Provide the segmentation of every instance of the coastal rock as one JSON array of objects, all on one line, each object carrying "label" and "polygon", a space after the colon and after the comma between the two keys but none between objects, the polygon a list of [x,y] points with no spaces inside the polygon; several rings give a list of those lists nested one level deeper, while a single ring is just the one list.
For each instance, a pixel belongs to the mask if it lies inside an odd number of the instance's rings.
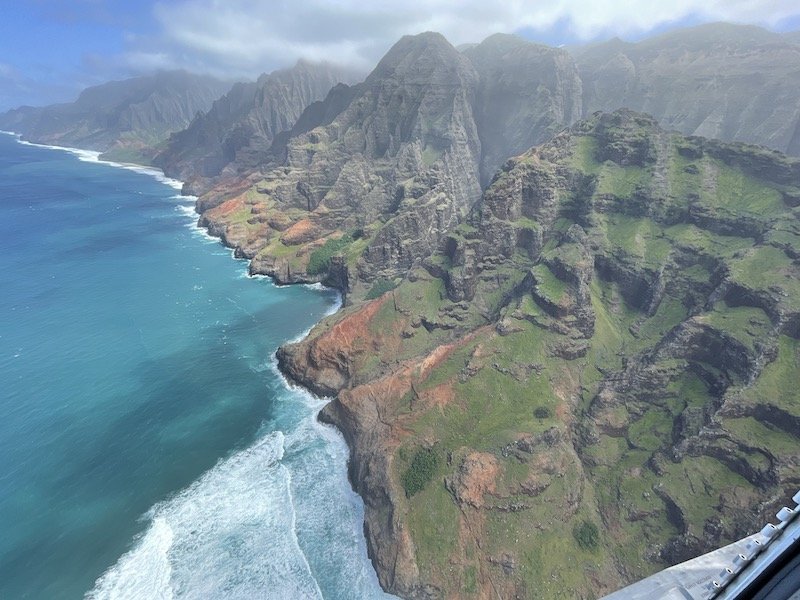
[{"label": "coastal rock", "polygon": [[[425,593],[459,596],[468,580],[479,595],[495,590],[525,598],[527,577],[536,579],[545,598],[608,589],[741,536],[765,517],[799,475],[797,392],[784,384],[797,378],[798,240],[797,215],[784,199],[798,162],[755,147],[701,140],[663,131],[651,117],[624,110],[595,116],[504,164],[466,220],[443,236],[440,247],[390,293],[366,304],[358,301],[314,330],[308,339],[287,349],[281,364],[288,375],[337,395],[322,415],[342,428],[352,450],[351,479],[365,500],[370,553],[385,589],[413,598]],[[436,448],[441,465],[420,493],[406,497],[400,483],[411,452],[420,445]],[[592,554],[592,572],[569,578],[556,566],[579,554],[576,530],[587,521],[599,523],[604,555]],[[568,548],[553,558],[536,552],[555,534]],[[335,329],[340,322],[364,340],[355,345]],[[634,546],[642,559],[634,565],[619,558]],[[447,558],[448,569],[436,568],[434,556]],[[430,546],[430,528],[437,528],[438,546]],[[764,205],[758,214],[749,208],[756,199]],[[731,193],[731,181],[750,196]]]}]

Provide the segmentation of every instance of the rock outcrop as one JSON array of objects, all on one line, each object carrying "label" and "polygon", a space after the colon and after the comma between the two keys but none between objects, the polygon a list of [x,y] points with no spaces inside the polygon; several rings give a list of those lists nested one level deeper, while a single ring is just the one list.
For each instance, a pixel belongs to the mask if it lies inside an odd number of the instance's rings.
[{"label": "rock outcrop", "polygon": [[[350,89],[335,88],[321,104],[312,105],[301,117],[290,138],[278,140],[277,146],[284,155],[282,164],[266,170],[241,202],[241,210],[228,210],[231,205],[204,213],[204,219],[226,230],[227,239],[235,239],[243,255],[253,258],[253,269],[283,279],[287,271],[306,281],[324,278],[328,271],[328,248],[336,247],[340,255],[345,255],[351,283],[400,276],[430,254],[480,197],[480,142],[472,109],[479,79],[470,62],[437,33],[401,38],[364,82]],[[224,195],[213,189],[207,196],[224,200]],[[204,209],[213,208],[215,203],[201,197]],[[316,250],[325,268],[313,262]],[[334,117],[328,106],[343,109]]]},{"label": "rock outcrop", "polygon": [[[294,67],[262,75],[256,82],[238,83],[226,94],[214,102],[207,112],[197,115],[187,128],[172,135],[164,148],[154,159],[154,164],[160,167],[170,176],[187,182],[189,190],[195,193],[207,191],[218,177],[253,169],[271,160],[270,150],[276,136],[293,128],[303,112],[310,104],[322,100],[336,84],[353,81],[357,76],[347,70],[330,64],[299,61]],[[229,173],[224,172],[231,165]]]},{"label": "rock outcrop", "polygon": [[335,398],[322,415],[343,430],[352,450],[351,479],[365,499],[369,548],[383,586],[408,598],[526,596],[577,597],[605,591],[749,533],[800,480],[800,398],[792,383],[800,376],[798,317],[800,310],[800,215],[794,205],[800,162],[762,148],[719,142],[663,131],[653,118],[629,111],[598,114],[504,164],[466,220],[443,238],[440,248],[379,299],[363,302],[357,292],[343,313],[326,319],[304,341],[281,348],[278,361],[285,373]]},{"label": "rock outcrop", "polygon": [[[306,340],[279,349],[278,362],[284,372],[316,393],[334,397],[320,417],[342,429],[352,452],[350,479],[365,501],[365,529],[370,554],[384,588],[408,598],[591,597],[744,534],[800,483],[800,268],[800,161],[780,153],[800,154],[799,46],[793,37],[748,27],[709,24],[632,44],[616,40],[567,52],[500,35],[458,51],[436,32],[403,37],[360,84],[328,66],[303,64],[236,87],[170,141],[156,162],[199,194],[200,223],[250,261],[250,270],[286,283],[322,281],[345,293],[344,309],[318,325]],[[11,111],[0,123],[42,141],[107,149],[129,138],[139,154],[164,135],[154,116],[163,112],[182,120],[189,107],[151,92],[129,99],[137,84],[118,84],[85,93],[75,106]],[[127,115],[107,133],[86,115],[86,111]]]},{"label": "rock outcrop", "polygon": [[477,45],[465,49],[464,53],[472,63],[480,78],[475,110],[478,130],[482,145],[481,170],[482,183],[486,186],[496,171],[507,159],[549,139],[558,131],[580,119],[582,114],[582,86],[577,66],[569,53],[565,50],[528,42],[516,36],[497,33]]},{"label": "rock outcrop", "polygon": [[[347,291],[369,289],[375,281],[398,279],[432,253],[475,203],[504,159],[545,141],[590,111],[628,106],[652,111],[661,124],[687,133],[760,143],[794,153],[800,101],[788,66],[797,58],[798,45],[763,29],[727,25],[710,25],[676,32],[635,44],[613,41],[568,52],[498,34],[459,53],[437,33],[409,36],[397,43],[362,84],[335,86],[325,98],[310,104],[289,130],[289,117],[267,132],[247,86],[238,89],[174,140],[173,148],[157,159],[170,172],[198,183],[189,190],[204,193],[197,205],[202,213],[235,196],[241,210],[210,211],[202,217],[252,261],[252,271],[276,276],[280,281],[347,281]],[[627,165],[645,164],[654,150],[643,145],[615,146],[599,138],[603,160],[620,160]],[[720,214],[709,215],[692,206],[694,221],[712,223],[720,234],[733,225]],[[242,123],[223,137],[227,114],[244,115]],[[264,98],[277,88],[282,99],[287,86],[263,82]],[[329,273],[328,253],[337,257],[338,274]],[[538,235],[533,227],[520,235],[534,245]],[[285,229],[298,225],[304,236],[284,235]],[[579,182],[588,193],[593,182],[588,174]],[[318,260],[308,272],[308,264],[317,250]],[[739,218],[735,227],[753,227]],[[352,242],[327,245],[334,238]],[[448,285],[458,284],[457,271]],[[733,146],[719,152],[736,152]],[[222,177],[206,179],[219,171]]]}]

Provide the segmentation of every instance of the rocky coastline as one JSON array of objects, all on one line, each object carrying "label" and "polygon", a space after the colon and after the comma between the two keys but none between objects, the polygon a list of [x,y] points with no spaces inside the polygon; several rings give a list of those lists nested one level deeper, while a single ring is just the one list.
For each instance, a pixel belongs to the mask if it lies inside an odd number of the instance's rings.
[{"label": "rocky coastline", "polygon": [[[777,112],[765,121],[758,111],[707,115],[729,95],[761,97],[728,83],[711,91],[683,80],[681,73],[714,73],[731,52],[748,54],[735,63],[748,73],[791,63],[800,46],[739,39],[738,28],[712,27],[723,43],[699,52],[705,29],[639,46],[610,43],[576,55],[499,34],[461,51],[433,32],[402,37],[362,83],[330,85],[342,74],[304,64],[233,89],[153,159],[168,175],[187,180],[183,191],[197,195],[198,224],[249,263],[249,273],[270,276],[277,284],[320,283],[342,293],[342,305],[301,339],[277,350],[278,368],[289,380],[330,401],[318,418],[340,429],[350,450],[349,480],[364,501],[367,548],[383,589],[406,598],[593,597],[742,536],[800,481],[800,396],[790,383],[800,376],[800,163],[796,128]],[[652,64],[673,63],[675,45],[683,62],[700,53],[705,67],[681,70],[674,85],[695,90],[663,106],[650,104]]]},{"label": "rocky coastline", "polygon": [[[349,344],[358,340],[343,330],[340,337],[333,337],[333,343],[300,361],[297,355],[298,343],[282,345],[276,352],[277,366],[285,377],[318,397],[331,399],[320,411],[318,418],[321,422],[334,426],[341,432],[349,448],[348,477],[352,487],[364,500],[365,514],[364,528],[368,552],[383,588],[394,592],[406,598],[419,599],[435,597],[435,591],[419,584],[419,575],[413,556],[412,542],[393,515],[395,510],[395,495],[400,493],[386,475],[391,468],[387,463],[391,456],[391,429],[382,425],[378,414],[367,414],[358,398],[341,397],[340,392],[350,385],[350,375],[347,354]],[[300,273],[293,274],[275,264],[253,263],[253,253],[247,251],[246,240],[230,234],[224,222],[218,222],[201,212],[197,224],[233,251],[235,257],[249,260],[249,274],[270,276],[279,285],[322,283],[322,278]],[[349,290],[339,282],[328,280],[323,284],[346,296]],[[316,325],[324,327],[327,320],[338,320],[344,306]],[[346,325],[337,325],[340,330],[346,329]],[[204,207],[200,203],[198,213]]]},{"label": "rocky coastline", "polygon": [[[661,130],[652,118],[629,111],[596,115],[508,162],[498,171],[480,203],[425,261],[410,268],[392,290],[369,297],[369,282],[359,281],[345,257],[334,255],[325,271],[309,276],[311,256],[328,242],[300,241],[289,256],[269,247],[235,216],[239,210],[267,221],[281,217],[239,191],[203,210],[200,222],[251,263],[250,271],[273,276],[278,283],[322,282],[350,297],[336,313],[322,320],[304,340],[282,346],[277,353],[278,367],[287,378],[320,396],[331,398],[318,417],[341,430],[350,450],[349,480],[364,501],[367,548],[383,588],[413,600],[457,596],[466,587],[480,597],[524,597],[539,576],[525,563],[526,544],[558,539],[552,521],[581,524],[602,521],[612,550],[602,558],[586,548],[573,549],[591,568],[581,577],[567,575],[539,591],[549,598],[565,586],[579,597],[592,590],[607,591],[742,535],[767,512],[782,488],[794,486],[795,460],[772,449],[784,435],[797,435],[793,411],[771,395],[776,369],[790,369],[798,329],[795,200],[800,162],[760,148],[681,136]],[[402,484],[414,452],[440,453],[440,465],[421,501]],[[434,511],[454,511],[445,552],[433,550],[447,568],[431,567],[431,544],[419,522]],[[444,439],[473,434],[460,422],[475,402],[492,434],[470,442]],[[530,418],[511,398],[532,388],[536,417],[526,425],[491,426],[491,419]],[[767,204],[759,216],[721,187],[732,183]],[[696,492],[719,496],[714,517],[697,507]],[[753,280],[749,263],[770,260],[773,278]],[[759,438],[742,429],[755,419],[765,427]],[[623,559],[626,544],[642,554],[637,564]],[[519,534],[531,521],[535,526],[528,543]],[[472,387],[501,395],[483,401]],[[625,489],[642,479],[638,497]],[[619,179],[623,174],[639,183],[634,187]],[[510,522],[506,534],[491,528]]]}]

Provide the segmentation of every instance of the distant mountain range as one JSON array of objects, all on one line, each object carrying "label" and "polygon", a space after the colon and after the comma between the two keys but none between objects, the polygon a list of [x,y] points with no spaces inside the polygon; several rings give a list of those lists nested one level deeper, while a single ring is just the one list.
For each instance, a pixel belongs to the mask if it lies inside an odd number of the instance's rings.
[{"label": "distant mountain range", "polygon": [[760,144],[794,155],[800,155],[800,51],[797,34],[781,35],[753,26],[714,24],[672,32],[634,44],[615,40],[575,50],[575,55],[583,83],[583,114],[625,107],[652,114],[664,127],[695,135]]},{"label": "distant mountain range", "polygon": [[[674,31],[636,43],[615,40],[568,49],[552,48],[503,34],[460,48],[478,76],[474,86],[474,117],[481,141],[480,180],[484,187],[504,159],[548,138],[556,131],[599,110],[608,111],[625,107],[654,115],[664,127],[690,134],[761,144],[794,155],[800,155],[800,75],[795,67],[800,59],[800,32],[778,34],[756,27],[718,23]],[[360,78],[353,72],[330,65],[300,61],[295,67],[262,75],[256,82],[235,84],[181,72],[168,72],[88,88],[74,103],[39,108],[23,107],[0,115],[0,128],[16,131],[32,141],[90,148],[149,162],[160,152],[158,164],[175,176],[203,183],[195,187],[204,191],[225,168],[235,173],[274,161],[270,147],[280,133],[290,132],[308,105],[322,100],[336,83],[353,84]],[[328,122],[347,107],[341,90],[326,106],[314,107],[304,121],[306,130],[317,118],[312,113],[324,110]],[[180,132],[166,145],[168,135]]]},{"label": "distant mountain range", "polygon": [[328,64],[315,64],[300,60],[293,68],[262,75],[256,82],[238,83],[204,113],[197,116],[186,129],[174,134],[156,160],[156,164],[175,177],[194,182],[212,180],[221,174],[230,164],[233,171],[256,168],[259,164],[269,160],[271,145],[278,134],[291,130],[305,109],[311,104],[324,98],[337,83],[357,81],[358,77],[354,72]]},{"label": "distant mountain range", "polygon": [[159,145],[172,132],[181,130],[188,126],[194,117],[210,108],[213,102],[230,88],[231,82],[180,71],[172,71],[120,81],[111,82],[86,89],[75,102],[48,106],[42,108],[22,107],[0,115],[0,129],[15,131],[30,141],[41,143],[90,149],[108,153],[109,157],[136,162],[149,162]]}]

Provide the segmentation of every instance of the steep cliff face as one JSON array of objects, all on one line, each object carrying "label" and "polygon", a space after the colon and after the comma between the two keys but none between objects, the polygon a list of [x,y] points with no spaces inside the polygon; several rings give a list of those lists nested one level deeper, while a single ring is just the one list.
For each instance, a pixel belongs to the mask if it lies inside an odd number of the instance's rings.
[{"label": "steep cliff face", "polygon": [[[680,31],[634,45],[616,41],[580,49],[575,55],[500,34],[458,52],[436,33],[401,39],[363,84],[334,87],[325,99],[312,103],[289,129],[272,135],[272,144],[252,126],[233,130],[226,142],[198,162],[186,159],[186,170],[171,171],[186,178],[227,165],[215,186],[198,185],[193,191],[205,192],[197,205],[205,222],[252,260],[252,271],[274,275],[281,281],[327,281],[350,291],[364,292],[377,282],[387,286],[433,252],[479,197],[491,174],[505,158],[546,140],[587,111],[630,106],[653,111],[661,124],[688,133],[701,133],[731,140],[740,139],[798,153],[796,138],[800,129],[800,101],[790,65],[797,61],[797,46],[782,36],[757,28],[728,25],[713,25]],[[187,143],[209,126],[208,138],[218,140],[223,126],[210,115],[185,134]],[[252,106],[252,99],[242,96],[241,107]]]},{"label": "steep cliff face", "polygon": [[195,75],[180,71],[171,71],[154,75],[113,82],[86,89],[74,103],[50,106],[41,108],[23,107],[0,115],[0,128],[14,131],[33,142],[84,148],[105,152],[112,158],[149,162],[155,152],[155,147],[173,132],[183,130],[198,113],[208,110],[212,103],[230,88],[231,84],[211,77]]},{"label": "steep cliff face", "polygon": [[[348,279],[351,283],[399,276],[435,250],[444,235],[453,228],[480,196],[479,166],[481,147],[472,109],[477,87],[477,76],[470,62],[439,34],[427,33],[400,39],[363,83],[348,89],[334,88],[323,103],[312,105],[298,122],[289,139],[279,140],[284,163],[260,176],[254,186],[242,196],[205,212],[203,219],[234,241],[244,256],[252,257],[252,269],[290,281],[320,278],[329,273],[330,255],[334,252],[343,257]],[[200,201],[202,208],[212,207],[225,197],[214,191]],[[343,107],[337,115],[330,107]]]},{"label": "steep cliff face", "polygon": [[597,115],[509,162],[499,171],[470,217],[443,240],[441,248],[396,287],[370,302],[357,301],[316,328],[304,342],[281,348],[278,362],[288,374],[322,392],[338,395],[322,414],[343,429],[352,449],[351,478],[365,498],[368,541],[383,586],[408,597],[589,597],[745,534],[800,483],[800,397],[793,383],[800,375],[800,188],[800,162],[761,148],[713,141],[666,132],[650,117],[624,111]]},{"label": "steep cliff face", "polygon": [[599,110],[613,110],[624,107],[652,114],[664,127],[695,135],[760,144],[794,155],[800,155],[800,74],[795,66],[800,62],[800,46],[783,36],[757,27],[717,23],[672,32],[634,44],[616,40],[579,49],[575,52],[583,83],[584,115]]},{"label": "steep cliff face", "polygon": [[559,130],[581,118],[582,86],[577,67],[571,55],[564,50],[531,43],[513,35],[495,34],[477,45],[465,49],[464,54],[470,59],[480,78],[475,111],[482,148],[481,167],[482,183],[486,186],[495,172],[505,160],[549,139]]},{"label": "steep cliff face", "polygon": [[219,176],[231,162],[234,172],[252,169],[270,159],[269,149],[278,133],[291,130],[304,110],[311,104],[324,98],[337,83],[350,81],[356,77],[350,71],[325,63],[315,64],[300,60],[293,68],[262,75],[256,82],[236,84],[226,95],[216,101],[207,112],[197,116],[186,129],[172,135],[163,151],[155,158],[154,163],[169,175],[188,182],[195,191],[205,191],[210,185],[209,180]]}]

